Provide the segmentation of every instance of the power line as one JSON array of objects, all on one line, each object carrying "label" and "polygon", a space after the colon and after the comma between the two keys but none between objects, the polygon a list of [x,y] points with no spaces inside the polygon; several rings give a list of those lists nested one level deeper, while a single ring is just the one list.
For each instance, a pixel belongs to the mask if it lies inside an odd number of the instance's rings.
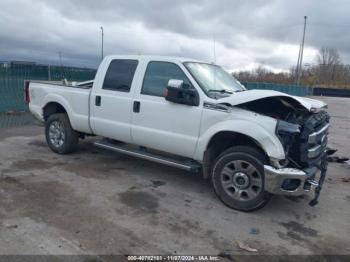
[{"label": "power line", "polygon": [[300,23],[297,24],[290,24],[274,26],[268,26],[270,25],[263,26],[255,25],[257,24],[251,25],[246,24],[242,25],[239,25],[240,28],[244,28],[259,29],[282,29],[295,27],[302,26],[304,25]]},{"label": "power line", "polygon": [[308,23],[308,25],[315,26],[319,26],[334,27],[350,27],[350,25],[340,24],[334,24],[318,23]]}]

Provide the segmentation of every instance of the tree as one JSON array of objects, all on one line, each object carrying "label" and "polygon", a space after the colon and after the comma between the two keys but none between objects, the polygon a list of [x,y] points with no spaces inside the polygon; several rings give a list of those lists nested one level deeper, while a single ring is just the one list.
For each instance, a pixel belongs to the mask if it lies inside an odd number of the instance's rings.
[{"label": "tree", "polygon": [[316,56],[316,60],[319,66],[320,65],[326,65],[330,66],[339,65],[341,64],[341,61],[339,53],[337,49],[328,47],[322,47]]},{"label": "tree", "polygon": [[316,74],[318,78],[319,83],[332,83],[334,84],[337,78],[337,68],[338,66],[338,69],[341,64],[341,59],[338,50],[334,48],[328,47],[322,47],[316,56],[316,61],[318,65],[316,69]]},{"label": "tree", "polygon": [[[303,68],[301,80],[301,85],[328,87],[350,88],[350,65],[346,65],[342,64],[342,59],[337,49],[329,47],[321,47],[315,57],[315,63],[309,64]],[[232,74],[242,82],[263,82],[268,83],[291,84],[295,83],[296,68],[294,67],[290,68],[289,72],[283,72],[277,73],[270,70],[266,67],[260,65],[254,69],[247,71],[241,71]]]}]

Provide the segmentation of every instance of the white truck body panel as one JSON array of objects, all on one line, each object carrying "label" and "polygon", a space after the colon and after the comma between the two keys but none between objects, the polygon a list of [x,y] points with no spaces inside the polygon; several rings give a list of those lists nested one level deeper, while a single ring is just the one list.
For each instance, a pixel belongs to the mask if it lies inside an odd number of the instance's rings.
[{"label": "white truck body panel", "polygon": [[[141,110],[139,114],[132,114],[132,126],[131,131],[134,144],[140,145],[182,156],[193,158],[197,144],[201,121],[202,107],[190,106],[172,103],[164,99],[164,97],[159,97],[142,94],[141,89],[145,72],[149,61],[155,61],[148,58],[140,61],[139,68],[139,73],[136,87],[134,91],[134,100],[140,101],[141,105]],[[156,61],[170,62],[179,66],[190,80],[195,83],[191,75],[185,69],[182,63],[177,60],[167,59],[169,58],[158,57]],[[201,89],[197,85],[196,89]],[[204,93],[199,95],[203,97]]]},{"label": "white truck body panel", "polygon": [[277,121],[275,119],[248,111],[235,108],[230,112],[226,113],[208,109],[204,109],[201,129],[199,138],[198,145],[194,159],[198,160],[203,159],[203,154],[206,149],[211,138],[216,134],[223,131],[236,132],[253,138],[265,151],[268,155],[270,157],[278,159],[285,159],[285,154],[283,148],[275,133]]},{"label": "white truck body panel", "polygon": [[55,102],[63,106],[67,112],[70,118],[71,124],[74,129],[84,133],[91,134],[92,132],[89,125],[89,102],[90,90],[74,87],[61,86],[59,85],[45,84],[38,82],[30,82],[30,92],[31,102],[29,106],[32,113],[36,116],[41,120],[43,120],[43,108],[49,103]]}]

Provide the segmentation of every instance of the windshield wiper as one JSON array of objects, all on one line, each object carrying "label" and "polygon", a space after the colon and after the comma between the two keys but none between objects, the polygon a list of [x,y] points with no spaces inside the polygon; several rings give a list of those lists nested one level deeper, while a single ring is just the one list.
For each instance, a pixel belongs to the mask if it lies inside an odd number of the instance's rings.
[{"label": "windshield wiper", "polygon": [[232,94],[234,93],[230,91],[225,89],[218,90],[214,89],[210,89],[212,90],[208,90],[208,92],[212,92],[225,93]]}]

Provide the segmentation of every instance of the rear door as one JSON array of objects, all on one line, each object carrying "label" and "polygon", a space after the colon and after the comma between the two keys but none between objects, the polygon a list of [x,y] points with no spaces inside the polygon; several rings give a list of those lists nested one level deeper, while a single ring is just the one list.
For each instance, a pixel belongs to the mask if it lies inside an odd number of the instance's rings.
[{"label": "rear door", "polygon": [[142,71],[146,71],[142,82],[140,85],[140,90],[135,90],[134,103],[136,105],[132,117],[132,137],[135,144],[187,157],[192,157],[197,143],[199,133],[202,109],[202,106],[191,106],[173,103],[164,99],[164,91],[170,79],[182,80],[191,88],[193,86],[189,78],[179,64],[161,61],[150,61],[148,64],[144,65]]},{"label": "rear door", "polygon": [[139,61],[131,59],[116,59],[111,60],[102,83],[95,83],[101,85],[92,93],[91,102],[91,116],[90,120],[92,129],[95,134],[105,137],[126,142],[131,142],[131,117],[133,102],[132,95],[136,81],[134,81]]}]

